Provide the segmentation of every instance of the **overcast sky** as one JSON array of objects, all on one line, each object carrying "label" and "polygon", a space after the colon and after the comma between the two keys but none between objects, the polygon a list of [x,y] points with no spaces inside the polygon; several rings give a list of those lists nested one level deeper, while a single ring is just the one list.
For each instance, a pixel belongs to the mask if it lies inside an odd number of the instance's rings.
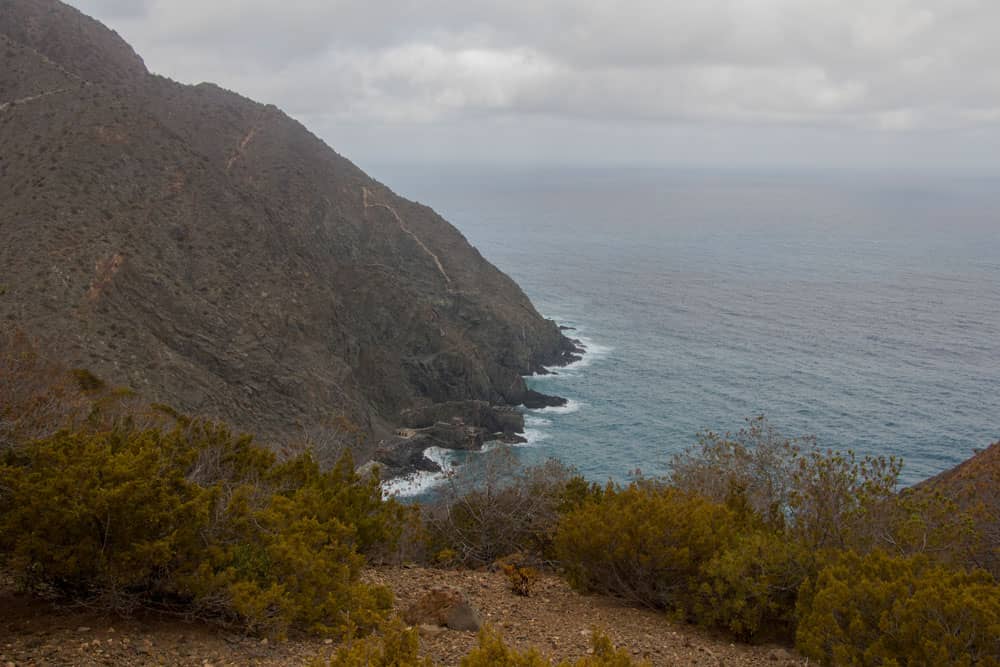
[{"label": "overcast sky", "polygon": [[210,80],[258,100],[280,106],[361,166],[432,161],[609,165],[924,166],[1000,168],[1000,3],[995,0],[509,0],[485,2],[474,0],[76,0],[76,6],[120,32],[140,53],[151,70],[189,84]]}]

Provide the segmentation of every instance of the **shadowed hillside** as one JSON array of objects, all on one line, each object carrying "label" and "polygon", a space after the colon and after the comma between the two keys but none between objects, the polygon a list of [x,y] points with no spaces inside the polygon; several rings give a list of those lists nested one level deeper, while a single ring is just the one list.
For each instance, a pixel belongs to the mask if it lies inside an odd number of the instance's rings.
[{"label": "shadowed hillside", "polygon": [[148,73],[141,59],[116,33],[56,0],[6,0],[0,7],[0,269],[0,321],[26,331],[62,360],[186,411],[212,415],[279,440],[341,414],[379,436],[398,423],[399,411],[434,402],[476,400],[516,404],[525,396],[522,375],[563,359],[574,348],[553,322],[543,319],[515,283],[484,259],[456,229],[428,208],[396,196],[274,106],[265,106],[210,84],[187,86]]}]

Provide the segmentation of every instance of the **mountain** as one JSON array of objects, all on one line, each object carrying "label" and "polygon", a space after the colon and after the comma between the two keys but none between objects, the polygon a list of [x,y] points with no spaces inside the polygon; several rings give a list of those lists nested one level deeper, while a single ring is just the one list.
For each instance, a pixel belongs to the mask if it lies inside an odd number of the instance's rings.
[{"label": "mountain", "polygon": [[0,315],[4,327],[22,329],[62,360],[184,411],[220,418],[280,442],[337,416],[346,416],[373,437],[360,454],[367,458],[376,441],[400,425],[420,426],[420,409],[442,418],[441,404],[467,413],[469,400],[477,406],[549,399],[528,394],[522,376],[571,359],[575,348],[553,321],[542,318],[519,287],[480,255],[454,227],[428,207],[397,197],[276,107],[260,104],[212,84],[184,85],[148,72],[141,58],[114,32],[58,0],[3,0],[0,7]]}]

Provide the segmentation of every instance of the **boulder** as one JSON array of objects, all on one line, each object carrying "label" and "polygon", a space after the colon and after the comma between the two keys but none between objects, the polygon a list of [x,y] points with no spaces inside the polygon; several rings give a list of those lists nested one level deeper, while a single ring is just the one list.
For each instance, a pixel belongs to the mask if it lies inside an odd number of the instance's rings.
[{"label": "boulder", "polygon": [[484,430],[478,427],[465,425],[459,418],[450,422],[438,422],[431,426],[421,429],[417,429],[417,435],[427,437],[433,445],[448,449],[478,451],[482,447],[484,440]]},{"label": "boulder", "polygon": [[416,434],[411,437],[397,436],[382,441],[374,452],[373,459],[376,463],[381,464],[386,468],[383,478],[387,478],[419,471],[437,472],[441,470],[440,466],[426,457],[423,452],[429,447],[436,444],[430,437],[424,434]]},{"label": "boulder", "polygon": [[566,405],[567,401],[565,398],[547,395],[541,393],[533,390],[527,390],[524,394],[522,402],[525,407],[531,409],[536,409],[548,407],[560,407]]},{"label": "boulder", "polygon": [[523,432],[524,428],[523,414],[508,406],[492,404],[486,401],[469,400],[467,401],[450,401],[430,404],[420,407],[405,410],[400,413],[399,420],[403,426],[411,428],[425,428],[441,422],[450,422],[458,417],[466,426],[483,428],[486,433],[501,431],[507,433]]},{"label": "boulder", "polygon": [[478,631],[481,626],[480,615],[461,591],[454,587],[433,587],[406,609],[403,614],[404,619],[408,624],[418,626],[441,626],[460,631]]}]

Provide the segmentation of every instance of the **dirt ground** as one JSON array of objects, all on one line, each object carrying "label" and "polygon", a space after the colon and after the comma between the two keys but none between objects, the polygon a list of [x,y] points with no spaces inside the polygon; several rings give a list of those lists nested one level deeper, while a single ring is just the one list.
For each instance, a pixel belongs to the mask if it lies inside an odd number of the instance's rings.
[{"label": "dirt ground", "polygon": [[[501,632],[508,644],[520,648],[534,647],[551,658],[576,658],[586,655],[594,629],[609,635],[615,645],[658,666],[756,666],[781,667],[807,664],[788,649],[776,646],[746,646],[689,626],[672,623],[664,614],[633,606],[611,597],[577,595],[557,576],[544,575],[535,583],[531,597],[515,596],[502,573],[479,571],[449,571],[396,567],[369,569],[365,578],[387,585],[395,592],[400,611],[430,587],[445,585],[461,589],[479,611],[483,621]],[[0,667],[43,665],[215,665],[303,665],[329,656],[336,647],[326,639],[299,638],[278,642],[245,637],[205,624],[152,616],[121,619],[78,608],[65,608],[14,594],[8,587],[0,595]],[[454,666],[476,643],[476,633],[424,628],[421,633],[421,650],[442,666]]]}]

